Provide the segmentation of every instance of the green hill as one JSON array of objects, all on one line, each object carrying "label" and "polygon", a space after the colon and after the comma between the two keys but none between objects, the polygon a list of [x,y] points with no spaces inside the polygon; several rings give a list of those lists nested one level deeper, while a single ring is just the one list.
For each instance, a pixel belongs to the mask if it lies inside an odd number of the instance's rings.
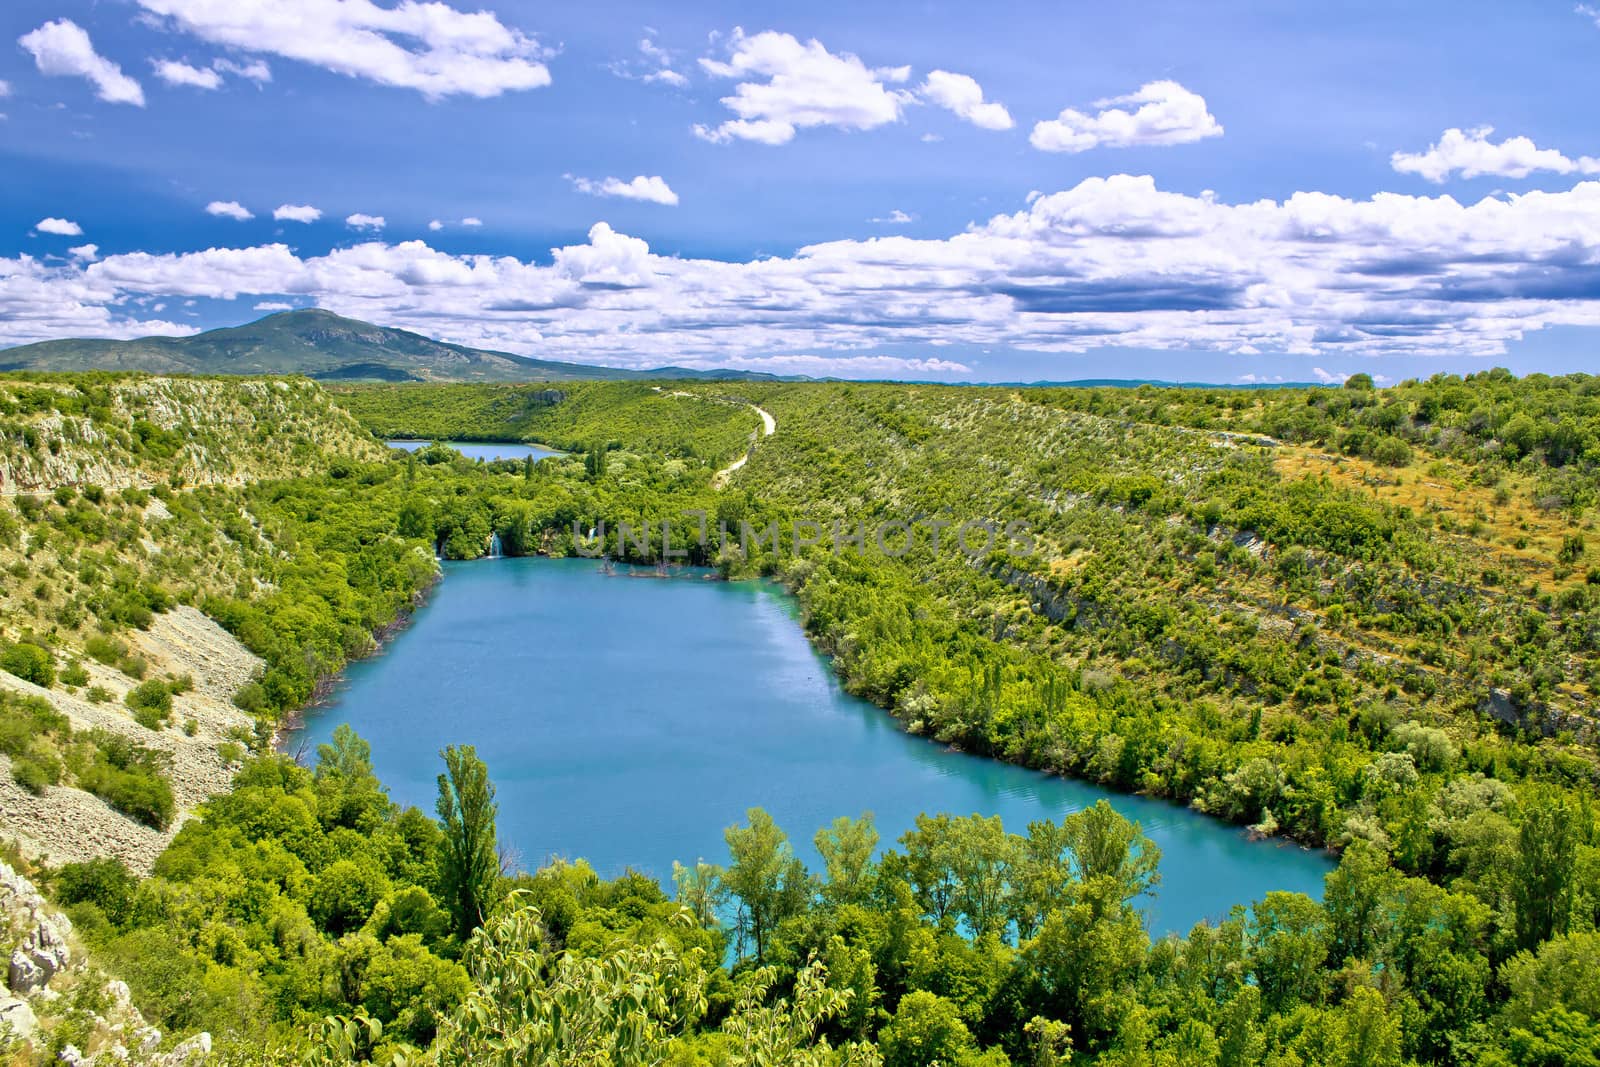
[{"label": "green hill", "polygon": [[218,329],[187,337],[149,337],[132,340],[66,339],[41,342],[0,351],[0,371],[140,371],[163,374],[299,374],[322,380],[365,381],[552,381],[583,379],[692,378],[771,378],[748,372],[699,372],[670,368],[659,371],[638,371],[528,358],[436,341],[419,334],[348,319],[318,308],[277,313],[242,326]]}]

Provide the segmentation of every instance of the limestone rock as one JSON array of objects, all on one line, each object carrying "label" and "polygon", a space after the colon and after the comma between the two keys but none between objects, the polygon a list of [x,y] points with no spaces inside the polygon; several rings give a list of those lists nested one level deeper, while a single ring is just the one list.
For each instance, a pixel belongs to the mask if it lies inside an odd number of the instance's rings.
[{"label": "limestone rock", "polygon": [[12,1038],[24,1040],[30,1038],[37,1029],[38,1021],[33,1009],[26,1000],[14,997],[0,998],[0,1032],[7,1032]]},{"label": "limestone rock", "polygon": [[178,1044],[172,1051],[157,1060],[161,1067],[198,1067],[211,1052],[212,1040],[209,1032],[202,1032]]}]

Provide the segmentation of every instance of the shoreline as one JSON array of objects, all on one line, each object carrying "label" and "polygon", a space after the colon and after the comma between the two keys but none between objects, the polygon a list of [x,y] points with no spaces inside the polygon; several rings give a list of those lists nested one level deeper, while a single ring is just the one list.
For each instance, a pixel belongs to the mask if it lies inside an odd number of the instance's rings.
[{"label": "shoreline", "polygon": [[[1173,797],[1157,793],[1118,789],[1054,767],[1038,767],[1002,758],[981,748],[968,747],[959,742],[941,742],[929,737],[924,739],[969,756],[1070,781],[1093,785],[1110,793],[1153,800],[1186,812],[1191,812],[1242,834],[1252,843],[1269,844],[1322,854],[1336,862],[1343,851],[1329,844],[1312,844],[1283,833],[1264,834],[1255,826],[1226,819],[1212,813],[1199,811]],[[808,645],[826,661],[829,671],[844,684],[844,676],[835,668],[836,658],[807,627],[804,620],[804,605],[796,589],[778,575],[725,576],[716,568],[684,565],[679,569],[711,571],[690,580],[734,582],[770,582],[798,609],[794,619]],[[284,743],[288,735],[303,727],[307,712],[322,706],[344,673],[344,668],[319,680],[314,698],[286,715],[274,730],[270,744],[271,751],[298,761],[299,753],[286,751]],[[365,660],[383,653],[393,638],[409,626],[444,577],[442,567],[427,586],[419,591],[409,609],[374,633],[374,647],[358,659]],[[648,566],[604,557],[569,556],[555,557],[543,551],[524,556],[479,557],[456,562],[474,562],[490,559],[580,559],[603,566],[622,566],[632,569]],[[919,738],[893,710],[844,687],[844,691],[861,699],[886,716],[899,731]],[[691,576],[653,573],[614,574],[610,576],[667,580]]]},{"label": "shoreline", "polygon": [[338,671],[319,677],[309,700],[285,713],[274,727],[266,746],[266,750],[298,760],[298,753],[289,752],[284,745],[288,736],[301,729],[310,710],[325,706],[326,700],[335,690],[345,671],[351,663],[367,660],[382,653],[393,638],[410,626],[417,612],[425,606],[433,591],[443,579],[443,568],[436,568],[433,579],[413,596],[411,604],[390,621],[372,632],[373,645],[367,652],[353,660],[348,660]]}]

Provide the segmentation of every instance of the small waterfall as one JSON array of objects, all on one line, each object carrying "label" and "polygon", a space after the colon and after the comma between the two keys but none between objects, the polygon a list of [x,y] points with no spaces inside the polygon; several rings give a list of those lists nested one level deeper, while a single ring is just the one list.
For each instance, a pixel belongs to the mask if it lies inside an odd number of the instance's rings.
[{"label": "small waterfall", "polygon": [[489,548],[488,558],[493,559],[503,558],[501,541],[497,533],[491,533]]}]

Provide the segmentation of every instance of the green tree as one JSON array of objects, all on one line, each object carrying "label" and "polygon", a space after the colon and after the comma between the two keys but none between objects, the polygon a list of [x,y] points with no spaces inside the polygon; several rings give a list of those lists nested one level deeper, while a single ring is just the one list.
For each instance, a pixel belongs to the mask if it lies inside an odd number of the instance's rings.
[{"label": "green tree", "polygon": [[1575,808],[1566,796],[1550,788],[1535,788],[1524,800],[1518,835],[1518,875],[1513,884],[1516,909],[1515,922],[1518,945],[1524,949],[1533,949],[1553,936],[1567,931],[1572,903],[1572,876],[1579,839]]},{"label": "green tree", "polygon": [[387,796],[372,767],[370,745],[345,722],[336,728],[329,743],[320,744],[317,750],[318,760],[314,775],[319,795],[319,814],[326,827],[342,826],[369,831],[377,826],[388,816],[390,807]]},{"label": "green tree", "polygon": [[954,1065],[976,1051],[976,1042],[954,1003],[933,993],[917,990],[902,998],[894,1016],[879,1034],[879,1044],[885,1067],[924,1067],[931,1064]]},{"label": "green tree", "polygon": [[[442,1067],[490,1064],[508,1067],[536,1064],[552,1067],[642,1067],[663,1062],[671,1037],[704,1012],[704,975],[700,949],[679,952],[666,937],[646,944],[616,943],[598,957],[545,951],[545,933],[538,910],[529,906],[511,906],[485,924],[468,945],[464,958],[473,981],[472,990],[456,1012],[442,1024],[430,1061]],[[673,921],[686,925],[691,921],[685,912]]]},{"label": "green tree", "polygon": [[1326,915],[1321,906],[1303,894],[1275,891],[1267,894],[1255,907],[1252,914],[1252,967],[1265,1004],[1270,1011],[1286,1011],[1301,1003],[1321,1004],[1329,944]]},{"label": "green tree", "polygon": [[858,819],[841,816],[829,827],[819,830],[814,839],[815,847],[823,859],[827,877],[826,891],[831,899],[841,903],[858,901],[866,889],[873,854],[879,840],[872,813],[867,811]]},{"label": "green tree", "polygon": [[448,746],[441,754],[447,773],[438,776],[437,812],[443,833],[439,857],[439,877],[458,936],[464,942],[483,921],[492,905],[500,869],[496,846],[497,807],[485,764],[478,758],[474,746]]},{"label": "green tree", "polygon": [[748,825],[729,827],[724,834],[733,861],[723,877],[727,888],[741,903],[736,932],[741,948],[747,939],[754,942],[757,963],[764,961],[768,936],[783,919],[802,912],[811,898],[813,885],[802,862],[795,856],[786,836],[765,810],[758,807],[747,811]]},{"label": "green tree", "polygon": [[834,988],[829,984],[827,970],[821,962],[814,959],[796,973],[789,998],[768,999],[778,976],[774,967],[761,967],[746,976],[732,1013],[721,1029],[736,1042],[725,1061],[728,1067],[877,1067],[882,1061],[871,1047],[852,1043],[835,1052],[818,1031],[846,1010],[852,995],[851,990]]}]

